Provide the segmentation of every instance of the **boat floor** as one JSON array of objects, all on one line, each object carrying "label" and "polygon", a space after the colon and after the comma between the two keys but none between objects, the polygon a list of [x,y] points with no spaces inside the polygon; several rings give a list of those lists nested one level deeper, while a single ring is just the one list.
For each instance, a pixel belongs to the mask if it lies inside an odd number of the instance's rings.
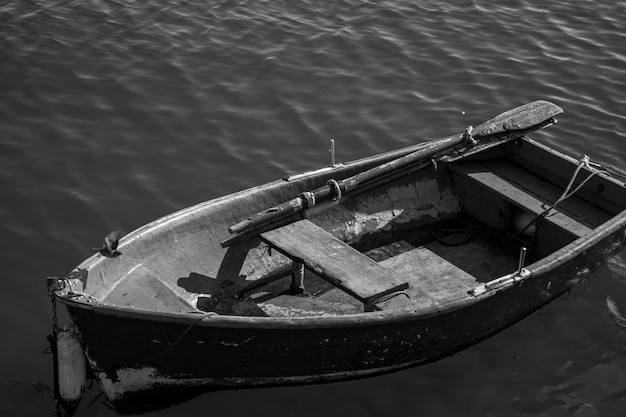
[{"label": "boat floor", "polygon": [[[437,241],[433,241],[425,245],[415,246],[404,239],[369,251],[365,253],[386,268],[405,278],[409,284],[409,288],[397,297],[375,305],[382,310],[409,307],[416,309],[428,307],[438,303],[465,297],[468,291],[483,283],[514,271],[518,263],[519,248],[509,247],[496,240],[482,236],[475,236],[471,241],[459,246],[447,246]],[[250,297],[267,316],[314,316],[352,314],[365,311],[363,304],[348,294],[308,270],[305,279],[306,292],[301,295],[291,295],[289,289],[291,277],[284,278],[255,291]]]},{"label": "boat floor", "polygon": [[[435,240],[425,244],[411,241],[410,237],[364,252],[371,258],[403,278],[409,283],[408,289],[391,299],[377,303],[375,308],[385,310],[409,307],[413,309],[426,308],[446,301],[466,297],[468,291],[483,283],[512,272],[517,268],[519,247],[486,235],[476,234],[471,240],[461,245],[447,246]],[[241,283],[231,283],[227,296],[220,299],[207,295],[198,297],[196,305],[191,304],[178,294],[179,288],[175,290],[145,267],[140,265],[127,274],[102,301],[106,304],[152,311],[169,312],[214,311],[219,314],[260,317],[272,317],[333,316],[364,312],[364,304],[307,269],[305,276],[305,293],[294,295],[290,289],[291,277],[287,276],[251,290],[239,297],[233,295],[242,293]]]}]

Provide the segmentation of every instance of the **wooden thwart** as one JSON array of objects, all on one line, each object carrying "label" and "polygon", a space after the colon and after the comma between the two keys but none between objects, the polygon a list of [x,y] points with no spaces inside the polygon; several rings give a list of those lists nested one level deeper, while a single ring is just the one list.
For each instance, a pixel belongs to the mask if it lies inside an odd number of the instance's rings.
[{"label": "wooden thwart", "polygon": [[[523,190],[513,183],[498,175],[488,168],[478,163],[465,163],[453,166],[454,171],[464,175],[486,188],[495,191],[507,200],[537,215],[543,212],[550,204],[541,200]],[[557,208],[553,208],[544,219],[575,237],[580,237],[590,233],[592,229],[563,213]]]},{"label": "wooden thwart", "polygon": [[306,219],[260,234],[261,239],[269,245],[295,261],[303,263],[310,269],[326,280],[368,305],[374,304],[382,297],[408,288],[408,283],[397,275],[338,239]]}]

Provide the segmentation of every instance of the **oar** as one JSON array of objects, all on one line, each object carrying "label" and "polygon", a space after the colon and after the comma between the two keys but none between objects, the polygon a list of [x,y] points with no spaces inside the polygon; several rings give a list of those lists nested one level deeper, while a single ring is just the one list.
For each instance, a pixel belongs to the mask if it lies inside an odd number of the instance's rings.
[{"label": "oar", "polygon": [[503,113],[473,129],[468,128],[465,133],[434,141],[430,144],[419,148],[418,150],[340,181],[331,181],[326,185],[318,188],[286,202],[258,213],[232,226],[228,229],[230,233],[239,235],[222,242],[222,246],[227,247],[239,240],[238,236],[244,234],[251,237],[259,232],[269,230],[268,224],[276,223],[276,227],[289,223],[289,218],[322,202],[331,202],[338,199],[342,196],[389,175],[401,169],[430,159],[437,155],[450,151],[455,147],[466,142],[473,146],[481,142],[485,142],[496,137],[505,136],[509,139],[522,136],[527,133],[541,128],[550,123],[556,115],[563,113],[561,108],[547,101],[536,101]]}]

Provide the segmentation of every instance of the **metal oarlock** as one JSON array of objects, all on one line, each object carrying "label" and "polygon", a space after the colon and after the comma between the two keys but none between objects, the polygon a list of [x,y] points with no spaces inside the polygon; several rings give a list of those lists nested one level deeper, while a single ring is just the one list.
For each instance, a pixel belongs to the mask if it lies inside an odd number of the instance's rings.
[{"label": "metal oarlock", "polygon": [[525,247],[521,247],[520,250],[519,261],[517,273],[519,275],[521,275],[525,262],[525,260],[527,252],[527,248]]}]

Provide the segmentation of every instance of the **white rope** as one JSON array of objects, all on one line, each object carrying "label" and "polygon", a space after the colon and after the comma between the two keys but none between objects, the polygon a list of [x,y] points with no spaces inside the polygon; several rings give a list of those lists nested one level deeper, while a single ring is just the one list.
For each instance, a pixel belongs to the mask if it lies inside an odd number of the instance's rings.
[{"label": "white rope", "polygon": [[[596,175],[603,174],[601,175],[611,176],[606,170],[600,170],[596,167],[602,168],[599,164],[591,163],[589,156],[583,154],[580,158],[579,163],[568,185],[561,196],[547,211],[557,206],[561,202],[566,199],[578,192],[590,179]],[[591,171],[591,172],[574,190],[570,192],[571,189],[582,167],[585,167]],[[590,166],[593,164],[595,167]]]},{"label": "white rope", "polygon": [[[539,219],[547,216],[549,212],[558,206],[563,201],[575,194],[592,178],[596,175],[602,175],[611,176],[609,172],[603,169],[597,169],[602,167],[601,165],[591,162],[589,156],[584,154],[579,158],[579,163],[573,174],[573,175],[561,196],[552,204],[546,209],[535,217],[518,233],[514,236],[516,237],[520,235],[529,227]],[[580,171],[584,166],[592,172],[572,191],[572,187]]]}]

